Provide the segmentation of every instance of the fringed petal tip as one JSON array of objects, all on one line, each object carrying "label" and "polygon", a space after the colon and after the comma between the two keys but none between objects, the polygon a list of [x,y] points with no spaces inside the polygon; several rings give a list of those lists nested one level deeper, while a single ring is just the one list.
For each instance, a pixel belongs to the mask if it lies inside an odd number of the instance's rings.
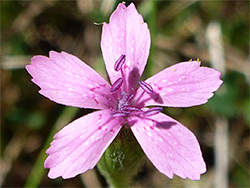
[{"label": "fringed petal tip", "polygon": [[[221,74],[220,72],[212,68],[205,67],[201,67],[199,61],[193,61],[189,62],[182,62],[174,65],[163,70],[145,81],[151,85],[157,97],[157,99],[154,98],[148,99],[148,95],[144,94],[140,101],[147,101],[143,104],[146,106],[157,105],[169,107],[188,107],[200,105],[206,103],[208,99],[212,97],[214,92],[220,87],[223,82],[220,78]],[[144,91],[140,90],[137,95],[139,96]]]},{"label": "fringed petal tip", "polygon": [[31,60],[31,64],[26,66],[26,69],[32,77],[32,81],[41,88],[40,93],[51,100],[60,104],[77,107],[83,108],[104,109],[113,106],[113,105],[109,99],[110,91],[110,86],[104,78],[103,78],[93,69],[76,57],[65,52],[58,53],[54,51],[50,51],[49,58],[44,56],[34,56]]},{"label": "fringed petal tip", "polygon": [[104,60],[109,77],[112,84],[119,78],[122,76],[120,71],[116,71],[114,67],[115,62],[122,56],[120,55],[125,55],[126,59],[122,71],[125,78],[124,80],[129,83],[131,90],[135,91],[140,77],[144,70],[148,58],[150,46],[151,39],[150,38],[150,33],[147,25],[144,21],[142,17],[136,9],[134,4],[132,3],[127,7],[122,3],[120,3],[117,8],[112,14],[110,18],[109,23],[104,23],[102,31],[101,43],[101,47]]},{"label": "fringed petal tip", "polygon": [[200,175],[206,172],[206,165],[202,156],[201,150],[198,142],[194,134],[179,122],[164,114],[160,113],[147,118],[129,117],[128,123],[131,127],[132,131],[142,148],[147,157],[148,157],[154,166],[162,173],[172,179],[174,174],[184,179],[188,178],[192,180],[200,180]]}]

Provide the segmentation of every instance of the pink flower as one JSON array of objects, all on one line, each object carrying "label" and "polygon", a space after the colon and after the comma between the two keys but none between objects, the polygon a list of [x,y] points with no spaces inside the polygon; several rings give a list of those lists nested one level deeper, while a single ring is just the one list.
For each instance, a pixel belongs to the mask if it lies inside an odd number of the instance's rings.
[{"label": "pink flower", "polygon": [[102,32],[101,45],[103,56],[112,86],[93,69],[76,57],[65,52],[59,53],[51,51],[48,58],[43,56],[32,57],[31,64],[26,66],[27,71],[33,76],[32,81],[41,88],[40,93],[51,100],[60,104],[82,108],[91,108],[100,110],[77,119],[65,127],[55,135],[50,147],[47,151],[49,155],[45,162],[44,167],[50,169],[48,176],[53,179],[61,176],[66,179],[85,172],[95,166],[104,152],[114,139],[125,123],[129,126],[147,157],[160,172],[172,179],[174,174],[184,178],[189,178],[193,180],[199,180],[201,174],[207,170],[203,159],[199,144],[195,136],[184,126],[170,117],[160,112],[162,107],[146,108],[150,106],[187,107],[204,104],[222,84],[219,72],[211,68],[200,67],[200,62],[194,61],[180,63],[167,68],[143,82],[139,81],[147,61],[150,47],[150,33],[147,25],[132,3],[127,7],[121,3],[111,16],[109,24],[104,23]]}]

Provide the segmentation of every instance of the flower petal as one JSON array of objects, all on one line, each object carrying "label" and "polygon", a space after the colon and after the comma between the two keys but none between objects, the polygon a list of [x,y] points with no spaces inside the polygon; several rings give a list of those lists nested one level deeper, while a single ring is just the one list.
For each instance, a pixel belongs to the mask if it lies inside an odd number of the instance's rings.
[{"label": "flower petal", "polygon": [[130,85],[125,89],[133,91],[136,89],[138,82],[146,64],[147,59],[149,54],[150,44],[150,33],[147,24],[143,20],[142,16],[138,13],[133,3],[132,3],[127,7],[121,2],[113,13],[110,18],[110,24],[104,23],[102,32],[101,45],[103,56],[106,66],[107,71],[110,77],[111,83],[114,83],[118,78],[122,77],[120,71],[115,71],[114,66],[115,62],[120,58],[122,54],[126,55],[126,60],[123,71],[126,78],[126,82]]},{"label": "flower petal", "polygon": [[[141,96],[139,104],[147,106],[154,105],[166,106],[169,107],[187,107],[194,106],[206,103],[213,95],[213,92],[217,90],[223,82],[220,80],[221,73],[212,68],[204,67],[200,67],[200,62],[194,61],[190,62],[183,62],[172,66],[163,70],[145,81],[153,87],[154,93],[150,96],[145,93]],[[143,90],[140,88],[138,91],[138,97],[142,94]]]},{"label": "flower petal", "polygon": [[88,170],[93,168],[97,163],[106,149],[117,135],[123,124],[122,118],[113,118],[111,119],[109,110],[99,110],[101,111],[94,112],[78,119],[66,126],[54,136],[54,139],[50,147],[47,151],[48,156],[43,166],[50,169],[48,176],[52,179],[62,176],[65,179],[74,177],[79,174],[83,173]]},{"label": "flower petal", "polygon": [[40,93],[51,100],[60,104],[77,107],[91,108],[98,109],[104,109],[113,105],[109,100],[110,89],[110,85],[94,70],[76,57],[65,52],[59,53],[52,51],[51,50],[49,58],[44,56],[34,56],[31,60],[31,65],[26,65],[26,70],[30,73],[33,78],[32,81],[36,84],[41,88]]},{"label": "flower petal", "polygon": [[191,131],[190,131],[184,126],[175,120],[161,113],[158,114],[147,118],[131,117],[128,123],[131,127],[133,133],[147,156],[153,164],[160,172],[164,174],[170,178],[175,174],[183,178],[188,178],[192,180],[200,180],[200,175],[206,171],[206,166],[204,161],[202,155],[199,144],[196,138]]}]

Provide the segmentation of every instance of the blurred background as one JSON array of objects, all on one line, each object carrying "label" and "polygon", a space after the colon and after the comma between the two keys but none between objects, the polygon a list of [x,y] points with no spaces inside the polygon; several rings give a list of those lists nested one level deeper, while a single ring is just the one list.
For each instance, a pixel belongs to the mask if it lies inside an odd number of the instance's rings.
[{"label": "blurred background", "polygon": [[[198,58],[202,61],[202,65],[212,67],[222,72],[223,85],[208,103],[201,106],[189,108],[165,108],[164,112],[188,127],[198,138],[208,170],[199,181],[184,180],[176,176],[173,180],[166,177],[156,170],[148,160],[134,179],[133,187],[249,187],[249,154],[250,150],[249,135],[250,112],[249,95],[250,74],[249,66],[249,1],[199,1],[195,0],[181,1],[158,1],[142,0],[140,1],[133,1],[149,26],[152,39],[151,52],[143,79],[169,66],[179,62]],[[30,58],[35,55],[48,55],[50,50],[65,51],[75,55],[97,70],[103,77],[107,78],[100,48],[100,37],[103,22],[108,22],[110,15],[120,1],[110,0],[42,1],[7,1],[0,1],[1,11],[1,55],[0,59],[1,73],[1,141],[0,186],[5,187],[103,187],[107,185],[105,180],[96,168],[72,179],[66,180],[61,179],[51,180],[47,177],[48,170],[43,168],[43,163],[46,157],[45,151],[49,146],[53,136],[59,129],[75,119],[91,112],[91,110],[66,107],[52,102],[38,93],[39,88],[31,82],[31,78],[24,68],[25,65],[30,63]],[[126,0],[127,5],[131,2]]]}]

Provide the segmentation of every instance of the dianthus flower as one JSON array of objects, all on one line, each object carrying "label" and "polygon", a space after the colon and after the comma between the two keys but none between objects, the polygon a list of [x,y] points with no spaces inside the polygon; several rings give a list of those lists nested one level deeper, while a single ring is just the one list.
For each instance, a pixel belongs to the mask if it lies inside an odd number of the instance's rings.
[{"label": "dianthus flower", "polygon": [[196,180],[200,179],[200,175],[206,171],[206,166],[204,162],[198,141],[191,131],[177,121],[162,113],[162,107],[189,107],[204,104],[222,84],[219,72],[211,68],[201,67],[199,61],[182,62],[165,69],[144,81],[139,81],[144,70],[149,53],[150,45],[150,33],[147,25],[132,3],[127,7],[121,2],[111,16],[109,24],[104,23],[102,28],[101,47],[104,60],[109,77],[111,85],[94,70],[76,57],[65,52],[58,53],[51,50],[48,58],[44,56],[34,56],[31,61],[31,65],[27,65],[26,69],[32,77],[32,81],[41,88],[40,93],[51,100],[64,105],[82,108],[91,108],[99,110],[82,117],[69,124],[56,134],[50,147],[47,151],[48,156],[43,167],[50,169],[48,176],[53,179],[61,176],[66,179],[85,172],[95,166],[107,148],[114,139],[124,124],[131,129],[145,154],[158,170],[170,178],[175,174],[181,177]]}]

